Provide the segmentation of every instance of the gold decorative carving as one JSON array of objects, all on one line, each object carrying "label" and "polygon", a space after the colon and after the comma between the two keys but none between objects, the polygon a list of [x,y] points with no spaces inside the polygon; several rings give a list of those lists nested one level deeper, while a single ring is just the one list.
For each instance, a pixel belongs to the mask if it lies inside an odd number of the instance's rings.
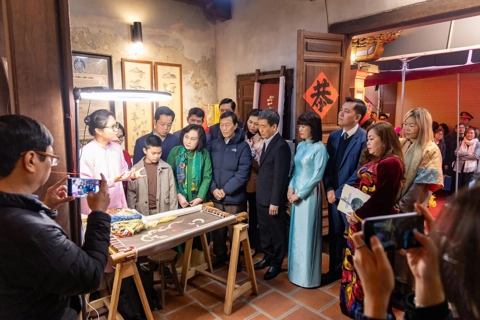
[{"label": "gold decorative carving", "polygon": [[383,53],[385,45],[397,39],[399,36],[402,30],[398,31],[378,34],[370,36],[357,38],[352,38],[351,61],[352,63],[356,62],[373,61],[379,59]]}]

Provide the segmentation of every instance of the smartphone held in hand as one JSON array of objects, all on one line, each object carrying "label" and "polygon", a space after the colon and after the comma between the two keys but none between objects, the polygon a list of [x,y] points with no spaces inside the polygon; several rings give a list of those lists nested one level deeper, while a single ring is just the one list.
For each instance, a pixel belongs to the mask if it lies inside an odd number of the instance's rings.
[{"label": "smartphone held in hand", "polygon": [[362,228],[366,244],[370,247],[370,236],[376,236],[380,241],[385,251],[413,248],[414,247],[419,247],[422,245],[414,238],[414,230],[424,234],[424,218],[420,213],[412,212],[408,213],[390,215],[368,218],[364,219],[362,223]]},{"label": "smartphone held in hand", "polygon": [[97,193],[100,189],[101,184],[101,180],[97,179],[92,179],[72,178],[68,178],[67,182],[68,184],[67,188],[68,190],[68,195],[78,198],[87,197],[89,192]]}]

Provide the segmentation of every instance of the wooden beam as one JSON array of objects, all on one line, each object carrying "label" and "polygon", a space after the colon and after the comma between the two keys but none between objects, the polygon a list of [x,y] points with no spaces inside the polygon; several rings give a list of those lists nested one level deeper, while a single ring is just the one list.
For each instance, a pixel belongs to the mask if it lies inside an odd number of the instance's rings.
[{"label": "wooden beam", "polygon": [[427,1],[364,17],[347,21],[344,21],[331,24],[328,29],[328,33],[344,34],[352,37],[358,35],[363,35],[382,31],[395,30],[414,27],[456,19],[480,15],[480,2],[477,0],[459,0],[455,1],[435,0],[427,0]]}]

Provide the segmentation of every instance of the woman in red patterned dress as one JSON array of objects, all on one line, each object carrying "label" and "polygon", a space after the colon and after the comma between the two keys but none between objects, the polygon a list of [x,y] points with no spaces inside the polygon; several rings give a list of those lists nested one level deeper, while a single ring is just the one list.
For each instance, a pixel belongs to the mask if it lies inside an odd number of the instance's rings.
[{"label": "woman in red patterned dress", "polygon": [[354,233],[361,230],[361,221],[368,217],[386,215],[395,213],[394,206],[397,194],[404,179],[405,172],[402,152],[399,140],[392,125],[387,122],[378,122],[369,127],[367,133],[367,147],[363,152],[360,159],[361,167],[358,171],[358,179],[355,187],[371,196],[359,209],[346,216],[350,224],[344,262],[342,268],[342,275],[340,295],[340,305],[343,313],[353,318],[357,309],[363,305],[363,292],[360,280],[354,268],[353,259],[355,252],[355,245],[352,238]]}]

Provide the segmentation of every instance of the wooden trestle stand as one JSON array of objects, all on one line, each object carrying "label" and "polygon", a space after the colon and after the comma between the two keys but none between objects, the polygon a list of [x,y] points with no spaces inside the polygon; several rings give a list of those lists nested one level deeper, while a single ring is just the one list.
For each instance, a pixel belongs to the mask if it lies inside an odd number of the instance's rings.
[{"label": "wooden trestle stand", "polygon": [[[237,219],[237,223],[233,225],[233,237],[231,247],[230,260],[227,280],[213,274],[213,269],[206,234],[200,235],[203,250],[206,262],[196,267],[189,267],[192,253],[193,238],[187,240],[186,245],[180,283],[185,293],[188,280],[197,274],[201,274],[226,285],[226,293],[224,309],[224,314],[231,315],[232,311],[233,301],[241,295],[249,290],[254,294],[258,294],[258,288],[255,275],[248,236],[248,225],[240,222],[246,219],[248,215],[245,211],[236,215]],[[92,306],[87,308],[87,312],[103,307],[107,308],[109,312],[108,316],[108,320],[123,320],[123,318],[117,311],[119,297],[122,280],[128,277],[133,276],[146,316],[148,320],[153,320],[153,316],[151,312],[138,270],[135,263],[137,256],[136,251],[123,245],[119,240],[111,235],[110,255],[112,264],[116,267],[114,283],[111,296],[105,297],[88,303]],[[249,278],[249,281],[241,285],[236,284],[236,271],[240,250],[240,244],[243,244],[244,255]]]},{"label": "wooden trestle stand", "polygon": [[111,296],[109,296],[90,302],[86,312],[90,312],[92,309],[98,309],[105,306],[108,310],[108,320],[125,320],[117,311],[122,280],[131,276],[133,276],[136,287],[147,318],[149,320],[153,320],[153,316],[151,312],[142,282],[135,262],[137,257],[136,251],[126,247],[119,241],[115,237],[111,236],[111,242],[109,250],[111,259],[110,261],[115,267],[115,276]]},{"label": "wooden trestle stand", "polygon": [[[230,255],[229,269],[227,279],[222,278],[213,274],[213,269],[211,261],[210,252],[205,233],[201,237],[202,248],[204,253],[206,262],[196,267],[187,268],[184,266],[190,266],[190,263],[192,251],[193,239],[186,241],[185,251],[180,283],[185,293],[188,280],[197,274],[201,274],[226,285],[226,294],[224,308],[225,315],[231,315],[232,311],[233,301],[247,291],[251,289],[253,294],[258,294],[258,288],[255,274],[253,266],[253,259],[251,254],[248,233],[248,225],[244,223],[238,223],[233,226],[233,236]],[[240,242],[243,246],[245,259],[249,280],[240,286],[236,284],[237,264],[239,258],[240,248]],[[248,216],[246,212],[237,214],[237,221],[243,221]]]}]

